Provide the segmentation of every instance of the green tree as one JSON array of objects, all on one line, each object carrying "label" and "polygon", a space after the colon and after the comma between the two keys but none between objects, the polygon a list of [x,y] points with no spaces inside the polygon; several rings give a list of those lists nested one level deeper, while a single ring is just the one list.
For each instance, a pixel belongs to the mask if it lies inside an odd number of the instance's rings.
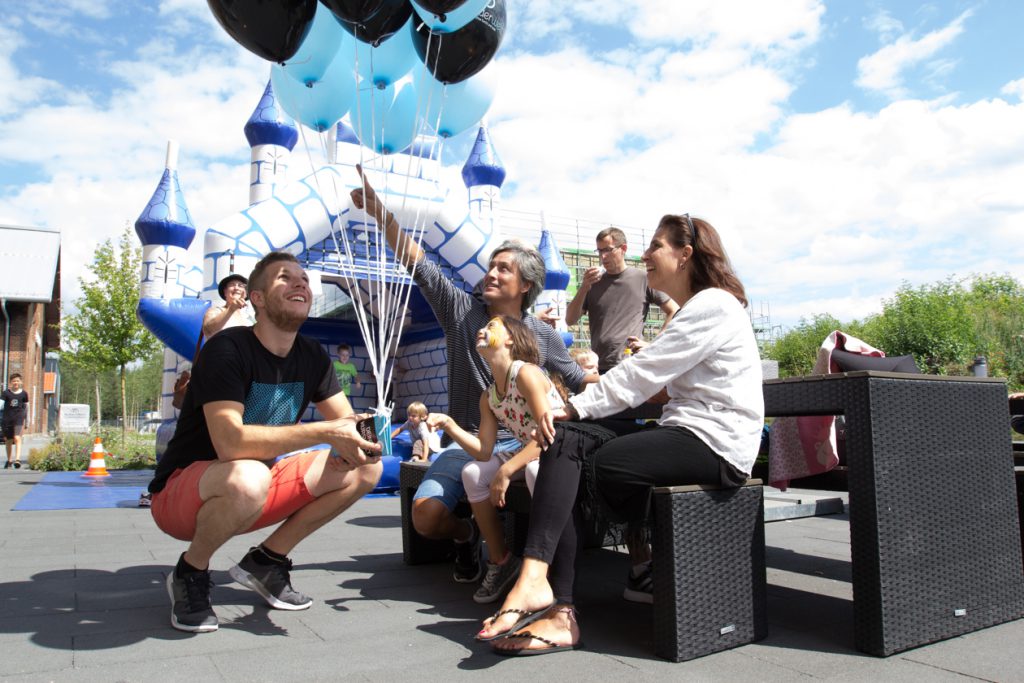
[{"label": "green tree", "polygon": [[109,239],[98,247],[90,270],[92,279],[79,278],[84,295],[77,302],[77,313],[65,318],[62,326],[67,344],[71,351],[69,362],[95,374],[97,421],[101,415],[99,392],[101,372],[118,368],[121,403],[122,431],[127,427],[127,369],[129,364],[155,353],[159,348],[159,343],[138,320],[135,312],[139,300],[138,279],[141,265],[142,251],[130,229],[126,227],[116,248]]},{"label": "green tree", "polygon": [[974,352],[987,357],[989,374],[1006,377],[1011,387],[1020,388],[1024,383],[1024,296],[1024,287],[1012,277],[1001,275],[979,275],[972,280],[966,295],[968,311],[973,321],[976,337]]},{"label": "green tree", "polygon": [[869,337],[873,335],[871,320],[863,323],[855,320],[848,323],[843,323],[832,315],[826,313],[807,319],[801,319],[798,325],[774,342],[765,352],[766,357],[779,361],[780,376],[784,377],[810,374],[816,361],[818,351],[823,341],[835,330],[839,330],[873,344]]},{"label": "green tree", "polygon": [[927,372],[938,374],[961,374],[979,347],[980,339],[974,325],[974,317],[968,308],[969,296],[959,280],[949,278],[943,281],[914,288],[905,282],[892,298],[883,301],[883,311],[877,322],[878,346],[889,355],[913,355],[918,365]]}]

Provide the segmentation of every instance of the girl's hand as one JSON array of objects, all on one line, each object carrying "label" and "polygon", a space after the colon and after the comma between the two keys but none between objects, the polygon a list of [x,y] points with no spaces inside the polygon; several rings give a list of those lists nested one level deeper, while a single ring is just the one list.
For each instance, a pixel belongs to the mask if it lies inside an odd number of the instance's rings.
[{"label": "girl's hand", "polygon": [[504,508],[506,504],[505,495],[510,483],[510,478],[503,468],[499,468],[492,481],[490,487],[490,499],[492,504],[497,508]]}]

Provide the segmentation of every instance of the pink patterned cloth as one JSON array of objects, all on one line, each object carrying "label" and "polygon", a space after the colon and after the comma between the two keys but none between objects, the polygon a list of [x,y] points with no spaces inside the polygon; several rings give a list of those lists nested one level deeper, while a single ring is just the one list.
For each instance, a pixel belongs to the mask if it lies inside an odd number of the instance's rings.
[{"label": "pink patterned cloth", "polygon": [[[829,471],[838,465],[834,416],[802,416],[798,417],[780,417],[773,422],[770,433],[769,466],[770,485],[785,491],[791,480]],[[858,339],[836,330],[825,339],[820,347],[812,374],[820,375],[839,371],[832,361],[832,352],[837,349],[868,356],[885,357],[883,352]]]}]

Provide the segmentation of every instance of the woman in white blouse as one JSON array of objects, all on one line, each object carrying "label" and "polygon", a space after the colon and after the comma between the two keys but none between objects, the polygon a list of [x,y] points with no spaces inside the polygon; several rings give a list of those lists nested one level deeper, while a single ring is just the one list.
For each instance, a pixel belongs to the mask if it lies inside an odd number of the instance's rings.
[{"label": "woman in white blouse", "polygon": [[[571,601],[571,578],[574,572],[577,530],[573,520],[577,489],[583,502],[595,501],[606,515],[639,528],[647,516],[651,486],[697,484],[739,486],[748,478],[760,443],[763,416],[760,359],[748,314],[743,286],[733,272],[716,230],[708,223],[685,214],[664,216],[643,256],[650,286],[666,293],[681,306],[656,339],[644,349],[602,376],[600,381],[570,399],[563,410],[545,416],[538,437],[552,446],[541,457],[523,566],[519,578],[496,617],[487,620],[478,638],[489,640],[498,654],[521,655],[574,649],[580,645],[580,632]],[[588,420],[610,416],[642,403],[665,388],[669,399],[656,426],[610,440],[585,458],[562,447],[566,427],[555,428],[555,420]],[[649,565],[646,547],[632,548],[634,565],[629,583],[641,584]]]}]

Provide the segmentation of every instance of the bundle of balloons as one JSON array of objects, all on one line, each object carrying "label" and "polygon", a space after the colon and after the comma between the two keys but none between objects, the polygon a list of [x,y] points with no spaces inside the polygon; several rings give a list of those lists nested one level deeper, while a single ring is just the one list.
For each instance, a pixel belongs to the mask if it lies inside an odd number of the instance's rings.
[{"label": "bundle of balloons", "polygon": [[422,131],[447,138],[474,127],[486,113],[495,94],[494,80],[485,68],[499,49],[506,26],[505,0],[244,0],[207,0],[218,22],[234,40],[260,57],[273,62],[271,78],[279,103],[295,120],[316,131],[329,131],[347,113],[361,144],[380,154],[403,152]]}]

